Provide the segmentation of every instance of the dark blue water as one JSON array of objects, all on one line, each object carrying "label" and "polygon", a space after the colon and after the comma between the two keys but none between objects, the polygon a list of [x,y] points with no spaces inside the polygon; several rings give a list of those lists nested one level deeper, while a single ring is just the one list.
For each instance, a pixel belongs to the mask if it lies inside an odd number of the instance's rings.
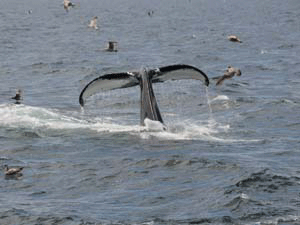
[{"label": "dark blue water", "polygon": [[[0,0],[0,165],[24,167],[23,177],[7,177],[1,171],[0,184],[0,224],[207,224],[300,224],[300,114],[300,63],[299,59],[300,13],[300,0],[256,0],[250,1],[226,0],[98,1],[73,1],[77,5],[67,13],[63,8],[62,1],[32,0],[25,1]],[[183,63],[193,65],[204,71],[210,78],[222,75],[229,64],[241,69],[242,76],[233,78],[217,88],[213,80],[207,90],[200,82],[191,80],[171,81],[154,85],[156,96],[165,122],[168,127],[167,131],[157,130],[155,126],[139,127],[139,87],[104,92],[87,99],[86,107],[82,111],[78,102],[79,93],[89,81],[105,73],[139,70],[143,67],[154,68],[177,63]],[[118,52],[107,52],[103,50],[110,39],[118,42]],[[16,106],[11,98],[19,88],[23,91],[22,104]],[[98,16],[98,30],[88,29],[89,20],[94,16]],[[229,34],[238,35],[243,43],[234,43],[226,40]],[[152,16],[148,16],[149,10],[154,12]]]}]

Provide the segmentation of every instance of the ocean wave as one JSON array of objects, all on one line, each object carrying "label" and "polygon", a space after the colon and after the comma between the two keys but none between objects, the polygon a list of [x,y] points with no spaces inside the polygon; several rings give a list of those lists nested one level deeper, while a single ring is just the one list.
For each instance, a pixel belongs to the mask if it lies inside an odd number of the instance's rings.
[{"label": "ocean wave", "polygon": [[287,176],[274,174],[268,169],[263,169],[265,170],[259,171],[260,172],[250,174],[249,176],[239,181],[235,184],[236,187],[242,189],[247,189],[249,188],[271,193],[275,192],[279,189],[284,188],[291,186],[297,186],[299,185],[300,177],[294,177],[296,176],[291,177]]},{"label": "ocean wave", "polygon": [[[0,220],[1,224],[77,224],[81,221],[79,220],[78,222],[78,218],[70,216],[55,216],[47,215],[43,216],[33,215],[31,213],[21,209],[12,208],[12,209],[5,211],[0,213]],[[77,223],[74,221],[77,220]]]},{"label": "ocean wave", "polygon": [[200,158],[194,157],[196,158],[188,159],[175,159],[177,158],[164,160],[162,159],[152,159],[154,158],[145,159],[135,162],[134,162],[132,166],[138,166],[147,169],[160,168],[167,167],[171,168],[182,167],[186,169],[190,167],[192,168],[199,169],[207,168],[214,169],[225,169],[237,167],[237,165],[233,164],[226,164],[225,162],[218,160],[211,160],[204,158]]},{"label": "ocean wave", "polygon": [[90,225],[109,225],[107,224],[114,225],[159,225],[179,225],[212,224],[216,225],[233,224],[258,225],[294,225],[299,224],[300,218],[299,216],[288,215],[284,216],[276,216],[270,219],[259,219],[260,214],[248,215],[255,220],[251,221],[236,219],[232,216],[208,217],[202,217],[190,219],[168,219],[156,217],[149,220],[145,219],[140,221],[130,221],[130,219],[121,221],[115,220],[116,221],[103,220],[99,220],[85,216],[86,217],[82,217],[75,215],[69,215],[51,214],[37,215],[34,213],[20,209],[13,208],[5,211],[0,212],[0,222],[3,224],[51,224]]},{"label": "ocean wave", "polygon": [[[253,221],[258,221],[255,224],[281,224],[281,222],[291,222],[293,223],[300,218],[290,220],[291,216],[296,214],[300,203],[294,199],[298,197],[298,192],[300,177],[274,173],[270,169],[266,168],[257,172],[244,176],[237,182],[233,185],[227,188],[224,193],[229,200],[224,206],[232,212],[239,221],[243,221],[243,224],[249,224],[246,222],[251,220],[253,225]],[[289,204],[284,206],[277,201],[282,198],[289,202]]]}]

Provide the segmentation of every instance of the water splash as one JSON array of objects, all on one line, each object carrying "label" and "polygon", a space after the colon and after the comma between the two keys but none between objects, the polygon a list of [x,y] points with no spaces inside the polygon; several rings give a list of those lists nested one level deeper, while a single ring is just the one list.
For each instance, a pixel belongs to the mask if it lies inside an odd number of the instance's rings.
[{"label": "water splash", "polygon": [[208,87],[206,87],[206,94],[207,102],[209,109],[209,117],[212,118],[212,110],[211,103],[209,99],[209,94]]},{"label": "water splash", "polygon": [[146,128],[146,130],[151,131],[162,131],[167,130],[167,127],[165,125],[158,121],[154,121],[147,118],[144,121]]},{"label": "water splash", "polygon": [[211,100],[209,98],[209,94],[208,87],[206,87],[206,93],[207,103],[209,110],[208,126],[208,127],[213,128],[217,126],[218,125],[216,121],[213,117],[213,113],[211,105]]},{"label": "water splash", "polygon": [[128,132],[132,131],[139,132],[140,130],[140,126],[123,125],[115,123],[113,123],[111,118],[93,118],[85,119],[82,111],[78,112],[61,112],[55,109],[49,109],[24,105],[6,104],[2,104],[0,107],[0,127],[9,128],[30,130],[34,131],[38,130],[40,132],[47,133],[47,135],[51,135],[52,130],[54,134],[58,130],[64,131],[65,130],[72,131],[85,129],[98,132]]},{"label": "water splash", "polygon": [[218,101],[225,101],[229,100],[228,96],[224,95],[219,95],[217,96],[211,100],[211,102]]},{"label": "water splash", "polygon": [[39,107],[35,107],[23,105],[5,104],[0,106],[0,128],[11,128],[17,131],[23,130],[25,132],[37,132],[39,137],[57,135],[59,133],[63,135],[73,135],[72,132],[84,132],[88,131],[102,133],[122,133],[122,132],[139,137],[143,139],[149,139],[154,138],[166,140],[201,140],[217,142],[235,142],[240,140],[223,139],[217,136],[221,133],[228,132],[230,126],[226,124],[221,124],[214,120],[211,109],[210,112],[209,120],[199,121],[188,119],[178,121],[174,121],[166,126],[156,121],[146,120],[145,122],[146,126],[144,127],[138,125],[124,124],[121,119],[113,119],[109,117],[105,118],[91,117],[86,118],[82,111],[70,112],[62,112],[55,109],[48,109]]}]

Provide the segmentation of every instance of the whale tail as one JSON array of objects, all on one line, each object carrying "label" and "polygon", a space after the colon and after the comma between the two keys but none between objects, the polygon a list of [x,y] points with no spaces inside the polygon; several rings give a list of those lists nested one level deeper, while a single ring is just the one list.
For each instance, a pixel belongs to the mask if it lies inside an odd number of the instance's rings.
[{"label": "whale tail", "polygon": [[141,125],[145,125],[143,121],[147,118],[151,120],[159,121],[163,124],[163,120],[161,115],[159,109],[154,93],[152,86],[152,83],[163,82],[167,80],[193,79],[200,80],[205,86],[209,86],[209,80],[205,73],[193,66],[180,64],[175,64],[177,65],[172,65],[150,70],[143,69],[142,71],[138,72],[130,72],[107,74],[101,76],[93,80],[86,85],[82,91],[79,97],[79,102],[82,107],[85,103],[85,99],[99,92],[117,89],[120,88],[125,88],[139,85],[141,90],[141,100],[140,104],[141,110],[140,109],[141,116],[140,114]]}]

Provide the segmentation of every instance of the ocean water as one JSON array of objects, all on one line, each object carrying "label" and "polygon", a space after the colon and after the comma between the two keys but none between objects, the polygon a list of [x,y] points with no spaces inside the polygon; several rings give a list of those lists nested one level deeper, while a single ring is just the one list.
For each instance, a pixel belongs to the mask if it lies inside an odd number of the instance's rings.
[{"label": "ocean water", "polygon": [[[120,1],[74,0],[76,6],[65,12],[61,1],[39,0],[0,0],[0,166],[24,167],[22,177],[6,177],[3,169],[0,174],[0,224],[141,224],[145,225],[190,224],[278,224],[282,225],[300,224],[300,54],[300,1],[296,0],[186,0]],[[216,87],[213,79],[207,89],[198,81],[191,80],[171,81],[154,85],[157,100],[163,117],[168,129],[163,132],[155,122],[147,121],[147,127],[139,127],[139,88],[135,87],[100,93],[87,99],[86,107],[81,110],[78,100],[80,92],[89,81],[103,74],[159,67],[179,63],[194,65],[205,72],[209,78],[222,75],[229,64],[241,69],[243,75],[224,82],[222,86]],[[109,40],[118,41],[118,52],[105,52],[104,48]],[[11,97],[21,88],[23,95],[22,104],[15,104]],[[88,28],[89,19],[98,15],[98,31]],[[229,34],[238,35],[243,43],[234,43],[227,40]]]}]

